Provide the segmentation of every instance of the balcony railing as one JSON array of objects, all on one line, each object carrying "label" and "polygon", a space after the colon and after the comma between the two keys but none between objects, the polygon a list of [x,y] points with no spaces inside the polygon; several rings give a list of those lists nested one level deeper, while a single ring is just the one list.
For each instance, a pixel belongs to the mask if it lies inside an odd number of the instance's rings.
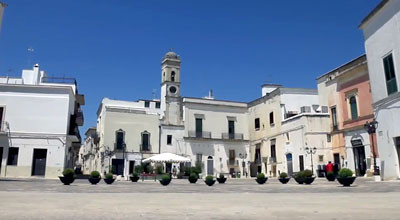
[{"label": "balcony railing", "polygon": [[270,164],[275,163],[277,162],[276,157],[270,157],[269,159],[269,163],[272,163]]},{"label": "balcony railing", "polygon": [[196,131],[189,131],[188,133],[189,137],[194,138],[201,138],[210,139],[211,137],[211,132],[204,131],[200,132]]},{"label": "balcony railing", "polygon": [[222,139],[226,139],[239,140],[243,140],[243,134],[241,133],[222,133]]},{"label": "balcony railing", "polygon": [[145,146],[141,144],[140,147],[140,151],[143,152],[150,152],[152,148],[151,149],[151,145],[147,145]]},{"label": "balcony railing", "polygon": [[119,152],[117,151],[122,151],[126,150],[126,144],[124,143],[120,144],[116,143],[114,143],[114,151]]},{"label": "balcony railing", "polygon": [[259,165],[263,164],[262,163],[262,161],[260,157],[256,158],[254,162]]},{"label": "balcony railing", "polygon": [[0,121],[0,132],[8,132],[9,130],[9,126],[8,122],[4,121]]},{"label": "balcony railing", "polygon": [[75,84],[76,86],[77,82],[76,84],[76,80],[75,78],[61,77],[53,77],[45,76],[47,77],[43,77],[42,80],[43,83],[53,83],[70,84]]}]

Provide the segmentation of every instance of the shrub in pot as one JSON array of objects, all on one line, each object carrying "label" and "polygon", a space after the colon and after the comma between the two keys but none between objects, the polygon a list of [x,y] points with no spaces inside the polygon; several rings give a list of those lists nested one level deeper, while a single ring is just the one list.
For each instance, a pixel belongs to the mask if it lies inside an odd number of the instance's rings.
[{"label": "shrub in pot", "polygon": [[356,178],[357,177],[353,176],[353,171],[347,168],[342,168],[339,172],[337,178],[338,182],[342,184],[345,187],[349,186],[354,183],[354,182]]},{"label": "shrub in pot", "polygon": [[310,185],[315,179],[315,175],[314,177],[312,171],[307,169],[308,170],[304,170],[303,177],[304,175],[304,183],[308,185]]},{"label": "shrub in pot", "polygon": [[162,176],[161,180],[159,180],[162,185],[166,186],[171,182],[171,178],[170,175],[166,174]]},{"label": "shrub in pot", "polygon": [[299,184],[303,184],[304,182],[304,171],[300,171],[296,173],[295,172],[294,177],[295,181]]},{"label": "shrub in pot", "polygon": [[96,185],[101,179],[100,173],[97,171],[92,171],[90,174],[89,181],[92,185]]},{"label": "shrub in pot", "polygon": [[217,180],[220,184],[224,184],[226,182],[227,178],[222,174],[220,174],[218,178],[217,179]]},{"label": "shrub in pot", "polygon": [[157,165],[155,171],[156,169],[156,174],[161,175],[163,174],[163,166],[161,165]]},{"label": "shrub in pot", "polygon": [[259,173],[257,176],[256,181],[258,184],[264,184],[268,179],[263,173]]},{"label": "shrub in pot", "polygon": [[188,179],[190,183],[194,184],[195,183],[196,183],[198,179],[198,175],[195,173],[191,173]]},{"label": "shrub in pot", "polygon": [[73,169],[69,168],[68,168],[63,171],[63,176],[59,176],[60,181],[65,185],[69,185],[74,182],[75,178],[75,174]]},{"label": "shrub in pot", "polygon": [[107,173],[105,176],[104,181],[108,184],[112,184],[115,180],[115,179],[112,173]]},{"label": "shrub in pot", "polygon": [[139,173],[134,172],[134,174],[133,172],[131,177],[130,175],[130,180],[133,182],[137,182],[140,178],[138,174]]},{"label": "shrub in pot", "polygon": [[335,177],[334,172],[331,171],[327,173],[326,176],[327,180],[330,181],[335,181]]},{"label": "shrub in pot", "polygon": [[215,181],[213,176],[207,176],[205,180],[205,183],[209,186],[211,186],[215,183],[216,179]]},{"label": "shrub in pot", "polygon": [[288,178],[288,174],[284,172],[282,172],[281,174],[280,172],[279,181],[283,184],[287,184],[289,182],[290,178],[289,176]]}]

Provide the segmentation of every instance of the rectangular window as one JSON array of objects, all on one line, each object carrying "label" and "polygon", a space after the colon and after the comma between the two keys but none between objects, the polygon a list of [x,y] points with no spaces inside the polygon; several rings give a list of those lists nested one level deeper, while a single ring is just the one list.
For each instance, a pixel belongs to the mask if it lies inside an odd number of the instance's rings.
[{"label": "rectangular window", "polygon": [[172,135],[167,135],[167,145],[171,145],[172,143]]},{"label": "rectangular window", "polygon": [[274,162],[276,162],[276,140],[274,139],[272,140],[271,141],[270,151],[271,155],[269,156],[271,156],[271,160]]},{"label": "rectangular window", "polygon": [[155,106],[158,110],[160,107],[160,102],[156,102]]},{"label": "rectangular window", "polygon": [[349,99],[349,103],[351,112],[351,118],[352,120],[356,120],[358,117],[358,115],[357,100],[355,96],[351,96]]},{"label": "rectangular window", "polygon": [[203,134],[202,136],[203,131],[202,124],[202,118],[196,118],[196,137],[201,138],[202,138]]},{"label": "rectangular window", "polygon": [[18,162],[18,160],[19,148],[15,147],[10,147],[9,150],[8,158],[7,163],[7,165],[12,165],[17,166]]},{"label": "rectangular window", "polygon": [[255,130],[259,130],[260,128],[260,120],[261,119],[257,118],[255,120]]},{"label": "rectangular window", "polygon": [[257,164],[261,164],[262,160],[261,162],[261,151],[260,147],[261,149],[261,144],[256,144],[255,160],[256,165]]},{"label": "rectangular window", "polygon": [[397,92],[398,91],[397,86],[395,71],[394,66],[392,53],[383,59],[384,67],[386,82],[387,91],[388,95],[390,95]]},{"label": "rectangular window", "polygon": [[331,134],[327,134],[327,142],[330,143],[331,141]]},{"label": "rectangular window", "polygon": [[234,139],[235,129],[235,122],[233,120],[229,120],[228,123],[228,127],[229,137],[230,139]]},{"label": "rectangular window", "polygon": [[338,130],[337,115],[336,111],[336,107],[332,107],[331,109],[332,119],[333,130]]},{"label": "rectangular window", "polygon": [[269,117],[269,121],[271,126],[275,125],[274,124],[274,116],[273,112],[270,112]]},{"label": "rectangular window", "polygon": [[319,158],[319,162],[322,162],[320,163],[324,162],[324,156],[323,155],[319,155],[318,158]]},{"label": "rectangular window", "polygon": [[149,101],[145,101],[145,107],[148,108],[150,107],[150,102]]},{"label": "rectangular window", "polygon": [[142,151],[150,151],[150,142],[149,138],[150,134],[146,133],[142,133]]}]

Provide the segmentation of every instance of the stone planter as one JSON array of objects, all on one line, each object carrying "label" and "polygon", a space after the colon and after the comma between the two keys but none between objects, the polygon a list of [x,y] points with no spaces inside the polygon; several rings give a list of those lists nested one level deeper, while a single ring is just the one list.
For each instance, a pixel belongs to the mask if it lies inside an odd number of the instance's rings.
[{"label": "stone planter", "polygon": [[294,178],[297,183],[300,184],[304,184],[304,178],[302,177],[296,177]]},{"label": "stone planter", "polygon": [[141,178],[138,176],[131,176],[130,179],[132,182],[136,182]]},{"label": "stone planter", "polygon": [[115,178],[111,179],[104,179],[104,181],[108,184],[112,184],[115,180]]},{"label": "stone planter", "polygon": [[225,177],[221,178],[217,178],[218,183],[220,184],[224,184],[226,182],[227,178]]},{"label": "stone planter", "polygon": [[304,183],[308,185],[309,185],[314,181],[316,177],[304,177]]},{"label": "stone planter", "polygon": [[66,176],[68,177],[63,176],[59,176],[60,181],[65,185],[69,185],[74,182],[75,178],[73,177]]},{"label": "stone planter", "polygon": [[343,178],[337,177],[338,182],[344,186],[344,187],[348,187],[352,184],[353,184],[356,178],[357,177],[349,177]]},{"label": "stone planter", "polygon": [[287,184],[289,182],[290,178],[286,177],[288,178],[279,178],[279,181],[283,184]]},{"label": "stone planter", "polygon": [[196,183],[198,179],[196,178],[188,178],[188,179],[191,184],[195,184]]},{"label": "stone planter", "polygon": [[98,183],[100,183],[98,182],[102,179],[101,178],[97,178],[89,177],[88,181],[93,185],[96,185]]},{"label": "stone planter", "polygon": [[266,177],[262,179],[260,178],[256,178],[256,182],[259,184],[263,184],[269,179]]},{"label": "stone planter", "polygon": [[159,180],[162,185],[165,186],[169,185],[169,184],[171,181],[171,179],[167,179],[169,180],[165,179],[164,180],[162,179],[160,180]]},{"label": "stone planter", "polygon": [[208,186],[212,186],[216,181],[217,180],[205,180],[205,182]]},{"label": "stone planter", "polygon": [[333,175],[327,175],[326,178],[328,181],[335,181],[335,176]]}]

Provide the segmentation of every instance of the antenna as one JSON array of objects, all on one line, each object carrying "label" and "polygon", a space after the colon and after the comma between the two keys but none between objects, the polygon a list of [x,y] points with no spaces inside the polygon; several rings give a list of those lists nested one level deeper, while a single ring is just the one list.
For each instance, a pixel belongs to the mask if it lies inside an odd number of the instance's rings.
[{"label": "antenna", "polygon": [[27,49],[28,53],[28,65],[30,69],[32,66],[32,62],[33,54],[34,50],[32,46],[31,46]]}]

